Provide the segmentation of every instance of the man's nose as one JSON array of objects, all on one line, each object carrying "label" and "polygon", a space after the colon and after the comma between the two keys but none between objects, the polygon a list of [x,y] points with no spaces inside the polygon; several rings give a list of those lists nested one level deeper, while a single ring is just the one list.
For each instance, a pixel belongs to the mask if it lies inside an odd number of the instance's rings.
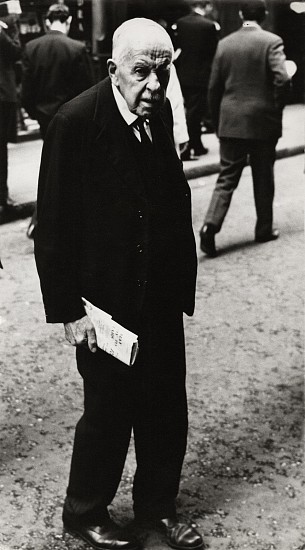
[{"label": "man's nose", "polygon": [[153,92],[159,90],[160,88],[160,82],[158,77],[156,73],[155,72],[151,72],[148,79],[147,86],[148,89]]}]

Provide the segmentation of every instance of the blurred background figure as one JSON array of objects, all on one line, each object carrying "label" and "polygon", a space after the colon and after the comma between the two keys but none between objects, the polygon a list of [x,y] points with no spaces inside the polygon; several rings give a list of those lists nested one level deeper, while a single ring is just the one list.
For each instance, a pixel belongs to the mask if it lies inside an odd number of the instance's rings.
[{"label": "blurred background figure", "polygon": [[[183,155],[188,147],[189,137],[186,120],[183,95],[175,66],[173,63],[171,67],[170,77],[166,93],[167,96],[170,101],[173,113],[173,119],[174,127],[173,125],[174,138],[176,149],[179,156]],[[168,33],[168,22],[163,18],[157,16],[156,22],[162,26]]]},{"label": "blurred background figure", "polygon": [[[49,9],[46,18],[46,23],[48,30],[47,34],[31,41],[26,44],[23,60],[22,99],[22,104],[31,118],[36,119],[39,123],[42,140],[44,139],[50,122],[60,106],[94,84],[94,78],[92,65],[84,44],[67,36],[70,30],[71,18],[68,7],[64,4],[52,4]],[[37,222],[37,215],[35,210],[27,232],[28,237],[33,238]]]},{"label": "blurred background figure", "polygon": [[211,257],[216,256],[215,234],[220,231],[231,202],[233,193],[238,185],[243,169],[246,165],[248,156],[251,165],[257,218],[255,230],[255,242],[265,242],[277,239],[280,233],[273,228],[273,213],[274,179],[273,169],[277,142],[282,133],[282,113],[289,90],[290,78],[287,71],[282,39],[278,36],[261,28],[266,15],[266,8],[264,0],[251,0],[242,2],[240,14],[242,27],[219,42],[213,65],[209,87],[209,102],[212,116],[220,141],[220,172],[200,234],[201,242],[201,250]]},{"label": "blurred background figure", "polygon": [[8,189],[8,142],[15,142],[17,138],[16,133],[16,113],[17,97],[15,67],[15,63],[21,56],[21,49],[17,24],[17,15],[9,13],[9,2],[7,2],[2,7],[0,3],[0,223],[10,216],[14,206],[14,202],[10,199]]},{"label": "blurred background figure", "polygon": [[177,24],[177,34],[176,43],[178,48],[181,52],[176,61],[177,72],[181,87],[185,103],[187,124],[189,136],[189,143],[188,147],[181,156],[182,160],[186,160],[206,154],[208,151],[204,146],[201,139],[201,121],[208,118],[207,95],[208,85],[213,58],[216,50],[218,39],[217,27],[215,23],[206,17],[206,9],[210,6],[211,2],[197,0],[191,2],[189,14],[178,19]]},{"label": "blurred background figure", "polygon": [[174,134],[174,139],[177,152],[180,157],[188,149],[189,143],[189,137],[186,120],[183,97],[175,66],[172,64],[169,82],[167,90],[167,96],[170,101],[173,113],[173,120],[174,124],[173,128]]}]

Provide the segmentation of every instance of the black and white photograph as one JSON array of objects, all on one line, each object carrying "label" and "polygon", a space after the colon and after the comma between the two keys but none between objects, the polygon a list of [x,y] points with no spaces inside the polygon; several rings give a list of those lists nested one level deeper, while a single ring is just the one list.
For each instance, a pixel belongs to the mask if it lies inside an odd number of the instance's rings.
[{"label": "black and white photograph", "polygon": [[0,550],[305,550],[304,459],[304,205],[305,0],[0,0]]}]

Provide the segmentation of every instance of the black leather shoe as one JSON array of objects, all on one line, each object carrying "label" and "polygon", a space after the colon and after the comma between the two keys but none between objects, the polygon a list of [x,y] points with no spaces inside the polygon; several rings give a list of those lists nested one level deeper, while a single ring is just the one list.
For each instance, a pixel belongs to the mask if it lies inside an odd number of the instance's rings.
[{"label": "black leather shoe", "polygon": [[126,533],[114,522],[109,518],[97,525],[84,525],[80,524],[75,521],[68,520],[64,518],[63,521],[65,530],[72,535],[80,538],[97,550],[140,550],[140,544],[132,537]]},{"label": "black leather shoe", "polygon": [[200,231],[199,236],[200,234],[200,247],[201,251],[208,255],[210,257],[215,257],[217,256],[217,252],[215,244],[215,232],[212,228],[212,227],[208,225],[204,225]]},{"label": "black leather shoe", "polygon": [[165,538],[168,545],[173,548],[179,550],[193,550],[200,549],[204,550],[206,547],[202,537],[195,527],[195,525],[181,522],[179,522],[175,519],[169,518],[165,518],[160,520],[157,524],[158,530],[165,534]]},{"label": "black leather shoe", "polygon": [[279,230],[275,229],[270,233],[265,235],[260,236],[256,236],[255,239],[256,242],[261,243],[272,241],[273,241],[279,238],[280,232],[279,234]]}]

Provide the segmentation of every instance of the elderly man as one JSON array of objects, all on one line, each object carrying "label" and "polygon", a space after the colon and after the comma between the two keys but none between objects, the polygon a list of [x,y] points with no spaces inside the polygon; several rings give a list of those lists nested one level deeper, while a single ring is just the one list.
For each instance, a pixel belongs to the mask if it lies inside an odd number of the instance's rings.
[{"label": "elderly man", "polygon": [[[187,428],[187,407],[185,389],[185,356],[182,312],[193,315],[197,259],[191,220],[190,191],[173,143],[171,110],[166,94],[172,58],[172,43],[163,27],[147,19],[134,19],[123,23],[114,33],[112,59],[108,59],[109,77],[63,106],[51,122],[43,148],[38,195],[38,230],[35,245],[35,253],[48,323],[64,322],[67,340],[76,347],[77,365],[84,382],[84,414],[77,424],[69,482],[63,513],[64,527],[96,548],[136,550],[138,542],[123,531],[109,518],[108,509],[120,482],[132,431],[134,436],[137,465],[133,487],[134,516],[139,523],[153,522],[157,529],[163,530],[167,542],[177,549],[203,548],[202,538],[193,525],[178,522],[175,503],[186,446]],[[134,365],[127,366],[97,347],[94,327],[85,312],[82,297],[112,316],[117,322],[138,335],[139,353]]]}]

